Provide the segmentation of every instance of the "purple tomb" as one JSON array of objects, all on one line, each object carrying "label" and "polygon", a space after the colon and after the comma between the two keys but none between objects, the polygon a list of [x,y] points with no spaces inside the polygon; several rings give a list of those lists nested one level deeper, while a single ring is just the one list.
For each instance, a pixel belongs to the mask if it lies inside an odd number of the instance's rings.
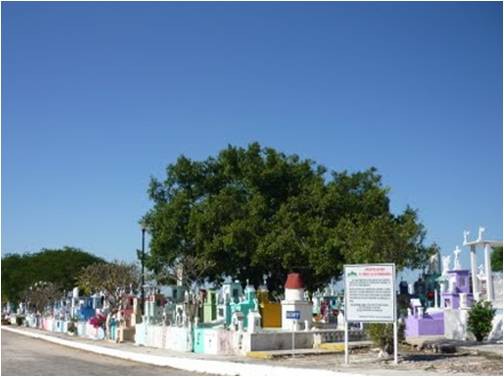
[{"label": "purple tomb", "polygon": [[[452,270],[447,272],[447,288],[445,284],[445,290],[442,294],[442,303],[444,308],[453,309],[457,309],[461,307],[471,307],[473,300],[473,295],[471,291],[470,278],[470,274],[469,270]],[[464,302],[466,297],[468,299]]]},{"label": "purple tomb", "polygon": [[406,318],[405,323],[406,326],[405,331],[405,335],[409,337],[415,336],[438,335],[444,335],[444,313],[441,311],[429,314],[425,314],[422,316],[417,316],[411,315]]},{"label": "purple tomb", "polygon": [[467,308],[471,306],[473,301],[473,295],[471,291],[470,272],[467,270],[452,270],[446,272],[440,279],[442,303],[442,310],[424,314],[419,304],[413,304],[413,313],[409,314],[405,321],[406,327],[405,334],[407,336],[444,335],[444,314],[443,309],[459,309],[460,307]]}]

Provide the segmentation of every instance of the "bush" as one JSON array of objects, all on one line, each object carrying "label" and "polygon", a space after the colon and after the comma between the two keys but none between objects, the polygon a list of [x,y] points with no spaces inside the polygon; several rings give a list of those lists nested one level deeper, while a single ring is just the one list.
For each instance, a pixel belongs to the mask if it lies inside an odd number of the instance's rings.
[{"label": "bush", "polygon": [[468,314],[468,330],[473,333],[477,341],[481,342],[490,332],[492,328],[492,321],[495,314],[495,309],[493,309],[491,303],[487,301],[479,301],[473,305]]},{"label": "bush", "polygon": [[70,333],[76,333],[77,329],[77,328],[75,324],[75,323],[70,321],[69,323],[68,321],[67,328],[67,332]]},{"label": "bush", "polygon": [[[365,325],[365,330],[368,335],[375,345],[388,354],[392,354],[394,350],[393,347],[393,324],[388,324],[373,323]],[[404,339],[404,325],[399,323],[398,324],[398,343]]]},{"label": "bush", "polygon": [[24,321],[24,317],[20,316],[16,316],[16,325],[18,326],[22,326]]}]

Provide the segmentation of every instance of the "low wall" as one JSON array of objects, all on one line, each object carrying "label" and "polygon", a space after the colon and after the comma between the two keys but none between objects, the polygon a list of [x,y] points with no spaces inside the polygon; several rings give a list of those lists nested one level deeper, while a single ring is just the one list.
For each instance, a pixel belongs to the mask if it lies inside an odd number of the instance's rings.
[{"label": "low wall", "polygon": [[[242,354],[253,351],[286,350],[292,349],[292,332],[276,331],[263,331],[255,333],[232,331],[227,329],[202,327],[196,328],[192,331],[186,328],[180,327],[149,325],[142,323],[136,325],[135,334],[135,344],[138,345],[172,350],[184,352],[192,352],[206,354],[219,354],[223,355]],[[296,349],[316,347],[319,343],[336,342],[342,342],[344,338],[344,332],[340,330],[319,330],[315,331],[299,331],[294,333],[294,343]],[[365,340],[365,332],[358,330],[351,330],[349,334],[349,341]]]},{"label": "low wall", "polygon": [[164,348],[163,335],[163,327],[161,326],[148,326],[146,327],[146,331],[145,340],[146,346],[157,348]]},{"label": "low wall", "polygon": [[82,321],[81,321],[77,323],[77,332],[78,336],[94,339],[96,339],[100,340],[105,338],[105,333],[102,327],[98,328],[93,327],[90,323]]},{"label": "low wall", "polygon": [[78,321],[76,325],[77,329],[77,335],[82,337],[86,337],[86,322],[82,321]]},{"label": "low wall", "polygon": [[293,339],[294,338],[294,342],[295,348],[313,348],[314,340],[314,333],[309,331],[308,332],[300,331],[294,332],[294,337],[292,332],[280,332],[275,332],[255,333],[253,334],[245,333],[243,339],[243,345],[242,352],[260,351],[279,350],[285,350],[292,349]]},{"label": "low wall", "polygon": [[[252,334],[247,333],[243,333],[243,338],[241,341],[241,348],[237,351],[236,347],[240,347],[240,342],[235,341],[235,352],[244,354],[248,352],[255,351],[284,350],[292,349],[293,343],[295,349],[310,348],[316,348],[320,343],[340,342],[344,342],[344,331],[340,330],[317,330],[313,331],[298,331],[294,332],[294,338],[292,332],[275,331],[267,332],[260,332]],[[349,333],[349,341],[360,341],[366,339],[365,333],[360,330],[351,330]]]},{"label": "low wall", "polygon": [[68,323],[67,321],[59,320],[55,320],[54,322],[54,326],[53,328],[55,332],[66,333],[68,330]]},{"label": "low wall", "polygon": [[190,329],[179,327],[153,325],[149,325],[144,323],[135,324],[135,344],[144,346],[167,349],[176,351],[187,352],[191,352],[193,348],[192,343],[192,335]]},{"label": "low wall", "polygon": [[464,340],[474,340],[473,336],[467,330],[467,326],[468,310],[464,309],[444,309],[444,335],[447,339]]},{"label": "low wall", "polygon": [[[201,327],[193,329],[188,328],[145,324],[140,323],[135,325],[134,332],[134,341],[136,345],[185,352],[192,352],[208,354],[218,354],[222,355],[243,354],[254,351],[285,350],[293,349],[293,333],[284,331],[264,330],[252,334],[247,332],[233,331],[222,328]],[[295,331],[294,336],[294,348],[312,348],[322,343],[343,341],[344,332],[340,330],[317,330],[313,331]],[[76,323],[77,336],[94,339],[105,339],[105,334],[103,328],[95,328],[88,322],[80,321]],[[68,332],[68,322],[49,318],[40,318],[39,327],[48,331],[59,332]],[[352,330],[349,333],[349,340],[355,341],[364,339],[364,332]],[[117,337],[118,327],[110,329],[113,340]],[[36,326],[36,321],[34,317],[29,323]]]},{"label": "low wall", "polygon": [[502,309],[497,309],[494,317],[492,323],[492,329],[488,337],[489,340],[494,341],[502,341],[503,337],[503,316]]},{"label": "low wall", "polygon": [[[277,331],[262,331],[254,333],[231,331],[224,329],[198,328],[194,330],[194,346],[193,348],[195,353],[215,354],[243,354],[254,351],[289,350],[292,349],[293,341],[296,349],[309,348],[313,348],[322,343],[333,342],[342,342],[344,339],[344,331],[338,330],[302,331],[293,332]],[[358,341],[366,339],[364,332],[359,330],[349,331],[349,341]]]},{"label": "low wall", "polygon": [[180,327],[166,327],[166,338],[167,340],[164,348],[176,351],[185,352],[191,352],[193,349],[193,339],[191,330],[186,328]]},{"label": "low wall", "polygon": [[[314,335],[314,342],[313,346],[316,347],[321,343],[325,343],[344,342],[344,330],[330,329],[319,329],[321,330],[311,331]],[[348,330],[349,341],[358,341],[367,340],[367,337],[364,331],[360,330]]]},{"label": "low wall", "polygon": [[[69,321],[60,320],[48,317],[40,317],[38,318],[34,315],[27,315],[26,318],[25,325],[29,327],[35,328],[39,328],[50,332],[63,333],[67,333]],[[76,323],[77,333],[78,336],[87,338],[96,339],[105,339],[105,333],[102,328],[95,328],[89,323],[85,321],[80,321]]]},{"label": "low wall", "polygon": [[135,326],[135,337],[134,339],[135,345],[141,346],[145,346],[145,324],[143,323],[137,323]]},{"label": "low wall", "polygon": [[501,309],[502,311],[503,305],[503,276],[502,272],[494,272],[492,273],[492,277],[494,292],[494,300],[492,304],[493,304],[494,308]]},{"label": "low wall", "polygon": [[42,318],[41,323],[42,330],[43,329],[47,331],[54,331],[54,322],[55,322],[53,318]]},{"label": "low wall", "polygon": [[241,337],[241,333],[225,329],[197,328],[194,331],[194,342],[193,349],[195,353],[216,354],[235,354],[240,353],[241,349],[239,342]]}]

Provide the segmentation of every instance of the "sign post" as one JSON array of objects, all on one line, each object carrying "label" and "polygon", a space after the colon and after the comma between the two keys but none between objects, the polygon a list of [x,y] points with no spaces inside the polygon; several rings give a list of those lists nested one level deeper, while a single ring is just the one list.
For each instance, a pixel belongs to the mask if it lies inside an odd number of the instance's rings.
[{"label": "sign post", "polygon": [[394,335],[393,333],[394,339],[394,364],[398,364],[398,354],[397,350],[398,344],[398,331],[397,320],[393,322],[393,329]]},{"label": "sign post", "polygon": [[294,320],[292,323],[292,340],[291,338],[292,344],[292,358],[296,357],[295,356],[295,333],[297,325],[297,320]]},{"label": "sign post", "polygon": [[349,363],[349,359],[348,340],[348,323],[345,319],[344,324],[344,340],[345,358],[345,364],[348,365]]},{"label": "sign post", "polygon": [[286,314],[286,319],[291,319],[292,321],[292,356],[293,358],[295,354],[294,349],[295,351],[295,333],[298,321],[300,320],[300,311],[298,310],[295,310],[291,311],[287,311]]},{"label": "sign post", "polygon": [[348,326],[350,322],[379,323],[393,323],[394,341],[394,363],[398,364],[397,347],[397,319],[395,285],[395,264],[362,264],[360,265],[344,265],[345,299],[345,364],[349,364],[348,339]]}]

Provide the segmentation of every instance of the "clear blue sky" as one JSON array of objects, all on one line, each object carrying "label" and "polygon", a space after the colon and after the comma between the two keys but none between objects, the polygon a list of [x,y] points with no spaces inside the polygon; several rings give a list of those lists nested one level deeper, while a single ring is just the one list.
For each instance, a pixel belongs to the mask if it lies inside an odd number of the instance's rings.
[{"label": "clear blue sky", "polygon": [[[462,243],[462,230],[471,229],[473,237],[481,223],[491,238],[502,238],[502,3],[278,3],[216,4],[182,3],[2,3],[2,13],[2,253],[31,251],[73,245],[105,257],[133,260],[140,245],[139,217],[151,207],[146,194],[149,176],[163,177],[165,167],[182,153],[194,159],[203,159],[230,144],[244,146],[253,141],[317,161],[331,169],[356,171],[376,166],[391,190],[392,211],[401,212],[408,204],[417,209],[428,231],[428,242],[436,241],[446,254]],[[467,249],[462,263],[468,266]]]}]

